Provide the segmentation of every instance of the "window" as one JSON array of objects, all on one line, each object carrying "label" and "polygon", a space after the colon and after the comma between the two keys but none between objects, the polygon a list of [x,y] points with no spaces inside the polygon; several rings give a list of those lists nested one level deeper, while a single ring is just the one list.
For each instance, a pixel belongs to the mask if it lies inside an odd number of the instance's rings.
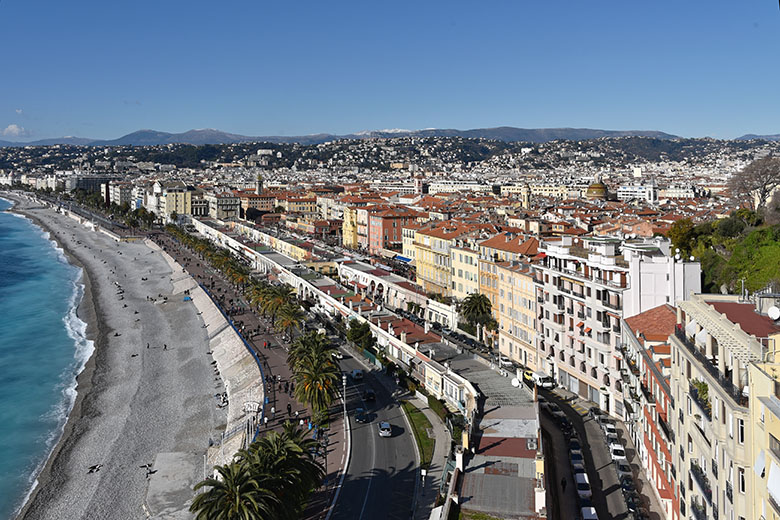
[{"label": "window", "polygon": [[729,436],[732,440],[734,437],[733,419],[731,413],[729,413],[728,416],[728,426]]},{"label": "window", "polygon": [[739,444],[744,444],[745,440],[745,427],[744,420],[742,419],[737,419],[737,426],[738,440]]},{"label": "window", "polygon": [[746,490],[745,473],[745,469],[740,467],[739,469],[738,467],[738,484],[740,493],[744,494]]}]

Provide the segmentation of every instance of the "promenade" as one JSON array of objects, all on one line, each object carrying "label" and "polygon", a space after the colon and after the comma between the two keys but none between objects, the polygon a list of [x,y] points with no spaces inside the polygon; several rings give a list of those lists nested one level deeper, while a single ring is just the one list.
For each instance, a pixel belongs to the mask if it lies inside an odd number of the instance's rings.
[{"label": "promenade", "polygon": [[[304,422],[311,419],[311,411],[293,397],[289,386],[293,384],[292,374],[286,361],[289,345],[271,326],[270,321],[251,308],[242,291],[227,280],[220,272],[213,268],[198,254],[166,234],[159,233],[150,237],[210,293],[261,361],[266,379],[264,393],[266,400],[264,407],[264,415],[269,420],[260,427],[260,435],[267,431],[280,430],[285,421]],[[344,422],[340,400],[333,403],[327,435],[326,479],[324,484],[313,496],[304,518],[312,520],[325,518],[346,462],[346,444]]]}]

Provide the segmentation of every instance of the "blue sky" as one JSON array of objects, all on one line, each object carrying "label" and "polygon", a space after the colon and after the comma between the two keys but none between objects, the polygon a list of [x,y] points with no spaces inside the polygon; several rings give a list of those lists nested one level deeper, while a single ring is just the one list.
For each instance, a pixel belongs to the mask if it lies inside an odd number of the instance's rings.
[{"label": "blue sky", "polygon": [[143,128],[179,132],[194,128],[213,128],[248,135],[295,135],[324,132],[340,133],[387,128],[473,128],[505,125],[531,128],[568,126],[613,129],[655,129],[685,136],[735,137],[747,133],[780,133],[780,10],[775,0],[727,1],[539,1],[291,2],[167,0],[124,2],[100,1],[0,0],[0,139],[20,141],[67,135],[109,139]]}]

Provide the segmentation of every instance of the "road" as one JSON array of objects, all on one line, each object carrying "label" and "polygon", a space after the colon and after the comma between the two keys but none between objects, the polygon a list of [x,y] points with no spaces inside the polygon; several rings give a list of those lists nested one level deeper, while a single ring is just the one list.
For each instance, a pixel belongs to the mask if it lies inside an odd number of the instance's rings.
[{"label": "road", "polygon": [[[332,517],[334,520],[407,519],[411,517],[417,470],[415,446],[398,403],[376,378],[372,373],[366,371],[363,382],[348,380],[347,395],[347,406],[352,427],[351,458],[347,475]],[[360,406],[372,413],[372,421],[363,425],[354,421],[354,410]],[[346,357],[339,363],[345,373],[363,367],[355,358]],[[393,433],[391,438],[379,438],[377,425],[381,421],[387,421],[392,425]],[[376,401],[372,403],[363,403],[362,394],[368,387],[376,392]]]}]

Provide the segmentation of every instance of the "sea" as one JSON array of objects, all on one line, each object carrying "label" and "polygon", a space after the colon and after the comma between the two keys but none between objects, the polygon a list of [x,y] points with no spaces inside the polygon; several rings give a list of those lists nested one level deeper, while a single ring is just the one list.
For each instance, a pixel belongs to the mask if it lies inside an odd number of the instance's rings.
[{"label": "sea", "polygon": [[5,477],[0,480],[0,518],[14,518],[37,484],[36,477],[62,433],[76,396],[76,378],[93,351],[93,343],[86,338],[86,324],[76,316],[76,310],[83,296],[82,270],[69,264],[63,252],[49,237],[47,233],[27,219],[6,211],[13,204],[0,198],[0,467]]}]

